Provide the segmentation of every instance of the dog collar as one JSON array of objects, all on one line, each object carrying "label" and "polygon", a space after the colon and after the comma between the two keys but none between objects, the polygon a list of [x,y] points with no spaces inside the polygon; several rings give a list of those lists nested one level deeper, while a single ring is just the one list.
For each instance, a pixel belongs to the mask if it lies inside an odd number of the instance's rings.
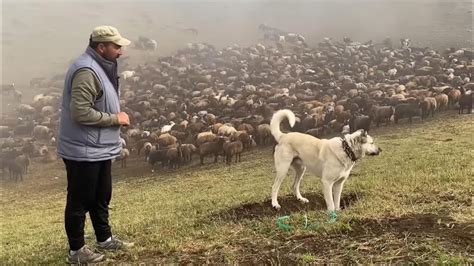
[{"label": "dog collar", "polygon": [[358,160],[357,159],[356,156],[346,140],[345,139],[341,137],[342,145],[343,149],[348,157],[354,162]]}]

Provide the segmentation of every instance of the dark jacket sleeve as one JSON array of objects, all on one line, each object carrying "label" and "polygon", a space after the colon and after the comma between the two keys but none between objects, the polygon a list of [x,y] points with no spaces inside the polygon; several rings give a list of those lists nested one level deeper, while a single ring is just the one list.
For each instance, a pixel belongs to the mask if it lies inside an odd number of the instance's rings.
[{"label": "dark jacket sleeve", "polygon": [[84,125],[102,127],[116,126],[120,125],[116,114],[111,114],[99,111],[94,108],[94,102],[100,97],[103,92],[98,79],[92,71],[88,69],[80,69],[75,75],[72,82],[71,100],[70,107],[72,118],[79,123]]}]

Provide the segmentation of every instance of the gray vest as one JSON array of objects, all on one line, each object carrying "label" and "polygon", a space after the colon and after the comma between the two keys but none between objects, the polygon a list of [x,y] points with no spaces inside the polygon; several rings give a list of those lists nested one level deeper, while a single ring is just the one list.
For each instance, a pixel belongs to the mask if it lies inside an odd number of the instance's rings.
[{"label": "gray vest", "polygon": [[[97,60],[106,60],[101,58],[89,47],[71,66],[66,74],[61,111],[61,118],[59,128],[57,153],[61,157],[69,160],[80,161],[100,161],[113,159],[119,156],[122,148],[120,140],[120,127],[98,127],[82,125],[72,119],[70,109],[72,81],[78,70],[85,68],[92,70],[96,75],[100,82],[103,95],[94,102],[94,109],[103,112],[116,114],[120,112],[120,105],[117,79],[113,84],[108,76],[116,77],[116,72],[107,74]],[[116,71],[114,67],[109,72]]]}]

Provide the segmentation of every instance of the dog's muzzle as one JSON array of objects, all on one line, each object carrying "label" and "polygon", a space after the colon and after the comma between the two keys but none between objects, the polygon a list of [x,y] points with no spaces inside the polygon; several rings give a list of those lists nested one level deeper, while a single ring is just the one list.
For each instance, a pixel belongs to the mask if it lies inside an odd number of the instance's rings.
[{"label": "dog's muzzle", "polygon": [[369,153],[368,155],[373,155],[371,156],[375,155],[379,155],[382,151],[382,149],[380,148],[378,148],[374,151]]}]

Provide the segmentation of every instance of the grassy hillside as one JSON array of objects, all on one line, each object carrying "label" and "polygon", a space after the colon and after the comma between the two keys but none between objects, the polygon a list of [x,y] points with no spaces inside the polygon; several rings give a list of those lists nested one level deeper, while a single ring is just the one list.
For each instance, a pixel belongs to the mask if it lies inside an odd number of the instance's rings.
[{"label": "grassy hillside", "polygon": [[[282,208],[278,213],[271,208],[270,193],[274,177],[274,170],[271,147],[244,154],[241,163],[228,166],[222,163],[188,167],[175,171],[159,171],[152,175],[144,163],[137,160],[129,162],[129,168],[122,170],[117,163],[114,168],[115,177],[111,216],[114,233],[124,239],[136,242],[136,246],[130,251],[106,254],[110,262],[280,263],[311,262],[361,263],[402,262],[474,262],[473,151],[474,151],[472,115],[459,116],[452,111],[425,122],[415,121],[413,125],[388,126],[370,132],[384,151],[380,156],[367,158],[357,165],[343,192],[343,208],[336,223],[325,223],[328,219],[319,179],[308,174],[303,181],[301,193],[311,201],[307,204],[300,204],[290,192],[291,178],[286,178],[279,195]],[[63,263],[66,257],[67,245],[63,222],[63,210],[65,203],[65,175],[61,161],[50,165],[34,164],[32,172],[23,183],[3,183],[0,192],[1,209],[0,216],[0,260],[4,263]],[[276,226],[276,218],[290,214],[289,224],[296,229],[287,233]],[[86,242],[93,247],[95,241],[92,226],[88,222]],[[305,229],[305,219],[315,226]]]}]

